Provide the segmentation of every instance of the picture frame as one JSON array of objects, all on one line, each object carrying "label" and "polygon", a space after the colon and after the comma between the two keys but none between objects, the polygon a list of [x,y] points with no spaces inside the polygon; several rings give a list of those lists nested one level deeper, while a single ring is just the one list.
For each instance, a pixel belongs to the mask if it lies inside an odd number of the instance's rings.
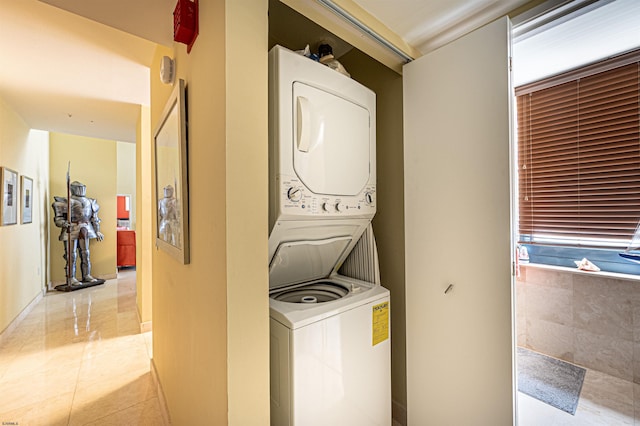
[{"label": "picture frame", "polygon": [[0,167],[0,177],[2,181],[2,203],[0,206],[0,211],[1,225],[8,225],[17,224],[18,200],[18,173],[11,169],[4,167]]},{"label": "picture frame", "polygon": [[190,262],[189,236],[189,205],[188,172],[187,125],[186,94],[185,80],[179,79],[168,100],[154,134],[155,174],[155,200],[157,220],[156,225],[156,247],[165,251],[184,265]]},{"label": "picture frame", "polygon": [[21,175],[20,185],[21,191],[21,223],[24,224],[32,223],[33,209],[33,180],[25,175]]}]

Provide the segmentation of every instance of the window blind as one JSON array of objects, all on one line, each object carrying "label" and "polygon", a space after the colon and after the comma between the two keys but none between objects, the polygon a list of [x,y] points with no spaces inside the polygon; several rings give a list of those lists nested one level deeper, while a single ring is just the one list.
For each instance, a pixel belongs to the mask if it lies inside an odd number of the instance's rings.
[{"label": "window blind", "polygon": [[[629,244],[640,219],[640,55],[636,52],[630,57],[636,61],[621,66],[614,60],[607,61],[579,70],[517,89],[519,224],[520,241],[530,243],[543,242],[579,246],[602,247],[625,247]],[[629,54],[624,62],[629,62]]]}]

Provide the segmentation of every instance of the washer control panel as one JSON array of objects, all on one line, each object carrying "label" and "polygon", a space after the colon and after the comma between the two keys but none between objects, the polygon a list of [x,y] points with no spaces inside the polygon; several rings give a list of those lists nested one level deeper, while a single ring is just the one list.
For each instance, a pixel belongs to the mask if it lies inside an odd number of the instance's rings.
[{"label": "washer control panel", "polygon": [[281,178],[278,197],[280,202],[280,214],[284,215],[305,216],[325,216],[329,217],[354,216],[369,216],[375,214],[376,210],[376,189],[375,185],[367,185],[357,196],[337,196],[321,194],[316,194],[307,189],[297,178]]}]

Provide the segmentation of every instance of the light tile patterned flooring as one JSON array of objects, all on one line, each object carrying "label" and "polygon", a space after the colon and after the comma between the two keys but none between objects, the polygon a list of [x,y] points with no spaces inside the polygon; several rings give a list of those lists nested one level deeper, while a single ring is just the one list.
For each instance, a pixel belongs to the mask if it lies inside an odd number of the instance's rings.
[{"label": "light tile patterned flooring", "polygon": [[[102,285],[68,293],[52,292],[42,299],[16,329],[2,339],[0,346],[0,424],[16,424],[21,426],[104,425],[164,425],[157,393],[150,373],[151,333],[140,333],[136,310],[135,270],[122,270],[116,280],[111,280]],[[593,370],[588,370],[576,414],[573,416],[518,392],[518,422],[519,426],[584,425],[625,425],[640,426],[640,386]]]},{"label": "light tile patterned flooring", "polygon": [[45,426],[72,425],[164,425],[155,385],[150,374],[151,332],[140,334],[136,310],[135,270],[119,271],[118,280],[109,280],[105,284],[67,293],[49,292],[10,334],[2,338],[0,349],[0,424],[9,424]]}]

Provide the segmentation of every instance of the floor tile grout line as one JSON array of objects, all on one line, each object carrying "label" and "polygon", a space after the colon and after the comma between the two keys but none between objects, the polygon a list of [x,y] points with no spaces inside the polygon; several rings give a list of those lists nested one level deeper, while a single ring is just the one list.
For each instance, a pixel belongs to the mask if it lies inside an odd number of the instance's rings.
[{"label": "floor tile grout line", "polygon": [[[74,393],[71,404],[69,409],[69,413],[67,419],[67,426],[71,423],[73,412],[74,403],[76,402],[76,396],[78,388],[80,381],[80,375],[83,367],[87,360],[85,356],[88,347],[85,343],[85,347],[83,349],[82,357],[75,384]],[[122,408],[121,409],[102,417],[92,420],[92,422],[98,421],[105,418],[116,414],[120,412],[131,408],[141,403],[146,402],[152,399],[158,395],[154,395],[149,398],[136,402],[129,406]],[[119,280],[117,277],[115,280],[117,285],[119,284]],[[123,336],[116,336],[116,339]],[[138,332],[133,334],[142,334]],[[147,351],[145,347],[145,354]]]},{"label": "floor tile grout line", "polygon": [[[89,421],[89,424],[94,424],[99,421],[105,419],[106,419],[124,411],[128,410],[138,405],[143,404],[157,397],[158,396],[154,396],[152,397],[144,400],[140,400],[131,405],[121,409],[115,411],[98,418],[95,418]],[[66,426],[69,426],[70,418],[69,420]]]},{"label": "floor tile grout line", "polygon": [[[151,400],[158,397],[156,393],[155,388],[152,387],[153,393],[150,397],[133,402],[132,404],[121,408],[113,412],[107,414],[101,417],[92,419],[90,422],[90,424],[117,414],[122,411],[127,410],[140,404]],[[76,380],[76,384],[74,392],[74,395],[70,409],[69,416],[67,421],[67,425],[70,425],[71,417],[73,413],[73,408],[77,391],[78,386],[80,382],[80,377],[79,379],[80,372],[79,368],[78,377]],[[83,358],[82,362],[87,361]],[[123,377],[126,373],[121,374]],[[149,372],[144,374],[150,374],[150,370]]]},{"label": "floor tile grout line", "polygon": [[68,411],[67,418],[67,425],[69,425],[71,420],[71,415],[76,396],[78,385],[79,376],[81,368],[80,366],[76,378],[76,382],[74,387],[73,396],[72,396]]},{"label": "floor tile grout line", "polygon": [[[26,346],[43,338],[38,332],[41,322],[48,323],[52,317],[60,316],[54,321],[67,321],[70,317],[66,311],[68,304],[63,300],[54,304],[48,310],[48,301],[42,299],[38,301],[38,307],[28,314],[24,319],[22,333],[19,328],[11,331],[11,343],[7,340],[3,340],[3,349],[10,348],[12,352],[11,356],[6,359],[6,363],[2,371],[2,376],[0,382],[6,378],[8,373],[17,369],[16,362],[20,357]],[[73,393],[71,396],[71,401],[67,415],[67,424],[71,419],[71,413],[73,408],[73,404],[76,400],[83,359],[81,358],[78,363],[78,369],[74,380],[69,381],[73,384]],[[87,350],[86,342],[83,341],[82,354],[85,354]],[[41,353],[47,350],[46,349],[36,349],[28,352]],[[17,375],[18,379],[22,376],[27,376],[28,372],[23,372]],[[65,340],[65,344],[72,343]],[[36,402],[34,406],[42,402]],[[105,300],[110,299],[105,296]]]},{"label": "floor tile grout line", "polygon": [[73,411],[74,403],[76,400],[76,396],[81,373],[83,365],[85,361],[84,354],[87,349],[86,342],[82,352],[80,364],[76,377],[73,395],[69,408],[67,418],[67,425],[69,425],[71,421],[71,416]]}]

